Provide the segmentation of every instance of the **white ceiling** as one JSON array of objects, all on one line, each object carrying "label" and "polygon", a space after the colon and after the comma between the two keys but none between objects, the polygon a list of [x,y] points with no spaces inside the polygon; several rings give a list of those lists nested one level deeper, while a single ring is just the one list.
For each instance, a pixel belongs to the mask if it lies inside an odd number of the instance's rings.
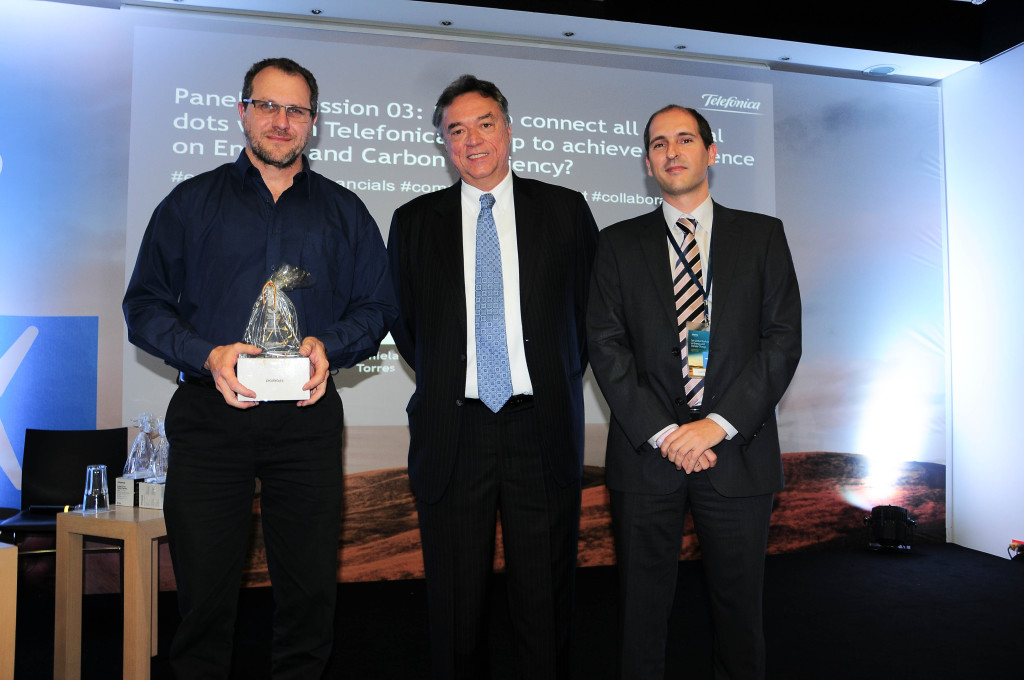
[{"label": "white ceiling", "polygon": [[876,65],[891,65],[896,71],[885,79],[895,82],[935,83],[978,62],[966,61],[862,50],[617,21],[405,0],[223,0],[69,0],[74,3],[108,6],[127,6],[222,13],[333,27],[354,25],[369,29],[408,30],[421,34],[558,45],[621,50],[640,53],[736,60],[780,70],[826,73],[851,77],[865,77],[862,71]]}]

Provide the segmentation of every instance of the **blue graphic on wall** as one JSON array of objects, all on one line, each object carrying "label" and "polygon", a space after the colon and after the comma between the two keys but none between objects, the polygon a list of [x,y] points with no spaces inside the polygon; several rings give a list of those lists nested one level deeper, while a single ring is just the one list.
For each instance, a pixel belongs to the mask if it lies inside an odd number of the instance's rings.
[{"label": "blue graphic on wall", "polygon": [[0,316],[0,507],[20,507],[21,465],[25,428],[70,430],[96,428],[97,403],[98,317],[42,317]]}]

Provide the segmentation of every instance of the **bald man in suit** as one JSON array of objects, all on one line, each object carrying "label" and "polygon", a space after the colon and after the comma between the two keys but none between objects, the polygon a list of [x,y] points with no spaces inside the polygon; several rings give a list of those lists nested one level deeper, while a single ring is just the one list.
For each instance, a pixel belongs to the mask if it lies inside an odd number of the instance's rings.
[{"label": "bald man in suit", "polygon": [[[400,353],[416,373],[416,388],[408,406],[410,433],[409,472],[417,503],[427,583],[434,678],[489,678],[484,605],[493,562],[496,518],[500,511],[515,661],[519,678],[569,678],[573,590],[579,520],[583,441],[582,374],[587,364],[584,315],[598,228],[580,193],[512,174],[509,162],[511,131],[507,100],[493,83],[464,75],[444,90],[435,107],[434,122],[461,180],[452,187],[417,198],[395,211],[388,245],[401,315],[392,332]],[[491,232],[496,241],[480,240]]]},{"label": "bald man in suit", "polygon": [[[717,154],[709,124],[696,110],[671,105],[653,114],[645,131],[648,171],[661,187],[663,204],[652,212],[611,226],[601,232],[588,311],[588,334],[592,368],[611,410],[606,462],[620,579],[621,627],[621,678],[630,680],[663,679],[668,619],[672,608],[686,511],[692,512],[714,616],[714,678],[764,678],[765,669],[762,603],[764,561],[773,496],[784,484],[775,409],[793,377],[801,352],[801,306],[796,276],[781,221],[768,216],[726,208],[710,199],[707,173]],[[693,369],[687,355],[699,343],[708,343],[708,353],[696,352]]]}]

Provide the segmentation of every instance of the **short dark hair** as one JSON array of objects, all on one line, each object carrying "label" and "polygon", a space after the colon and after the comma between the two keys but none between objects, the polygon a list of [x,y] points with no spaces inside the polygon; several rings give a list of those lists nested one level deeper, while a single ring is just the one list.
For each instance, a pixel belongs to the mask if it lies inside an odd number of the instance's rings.
[{"label": "short dark hair", "polygon": [[318,87],[315,78],[311,72],[293,60],[288,58],[279,57],[264,59],[252,65],[244,77],[242,92],[242,99],[251,99],[254,79],[263,69],[274,67],[289,75],[300,75],[305,79],[310,91],[310,99],[313,116],[318,114]]},{"label": "short dark hair", "polygon": [[475,92],[487,98],[494,100],[499,106],[505,119],[506,125],[511,125],[511,120],[508,110],[508,101],[497,86],[492,82],[479,79],[471,74],[464,74],[448,85],[443,91],[436,102],[432,118],[432,122],[440,135],[444,138],[444,131],[440,129],[441,124],[445,111],[457,97],[468,93]]},{"label": "short dark hair", "polygon": [[670,104],[652,114],[648,121],[644,131],[644,143],[645,155],[649,156],[650,138],[650,129],[653,119],[657,116],[671,110],[680,110],[691,114],[696,120],[700,137],[706,149],[710,147],[714,142],[713,133],[707,120],[695,109],[675,104]]}]

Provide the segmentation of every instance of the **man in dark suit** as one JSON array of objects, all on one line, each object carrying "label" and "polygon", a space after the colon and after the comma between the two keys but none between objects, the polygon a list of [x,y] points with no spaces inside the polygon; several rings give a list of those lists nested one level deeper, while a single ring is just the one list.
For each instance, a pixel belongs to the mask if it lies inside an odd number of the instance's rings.
[{"label": "man in dark suit", "polygon": [[462,75],[440,95],[432,119],[462,180],[452,187],[417,198],[395,211],[388,244],[401,317],[392,332],[399,350],[416,374],[416,389],[408,405],[410,432],[409,474],[417,502],[428,590],[431,644],[435,678],[487,678],[488,673],[484,603],[494,557],[496,516],[500,512],[515,657],[520,678],[567,678],[569,673],[570,631],[580,505],[583,438],[582,375],[586,366],[585,331],[586,300],[598,229],[581,193],[512,175],[510,168],[511,127],[507,100],[493,83]]},{"label": "man in dark suit", "polygon": [[663,205],[651,213],[610,226],[601,233],[588,310],[588,335],[593,370],[611,410],[606,462],[620,579],[622,679],[663,678],[668,618],[672,608],[686,509],[691,511],[701,550],[714,620],[714,666],[716,678],[759,678],[765,676],[762,600],[764,560],[773,496],[784,484],[775,410],[795,371],[801,352],[801,307],[796,277],[781,221],[768,216],[725,208],[710,199],[707,173],[717,154],[709,124],[697,111],[671,105],[653,114],[644,132],[648,171],[662,189]]}]

